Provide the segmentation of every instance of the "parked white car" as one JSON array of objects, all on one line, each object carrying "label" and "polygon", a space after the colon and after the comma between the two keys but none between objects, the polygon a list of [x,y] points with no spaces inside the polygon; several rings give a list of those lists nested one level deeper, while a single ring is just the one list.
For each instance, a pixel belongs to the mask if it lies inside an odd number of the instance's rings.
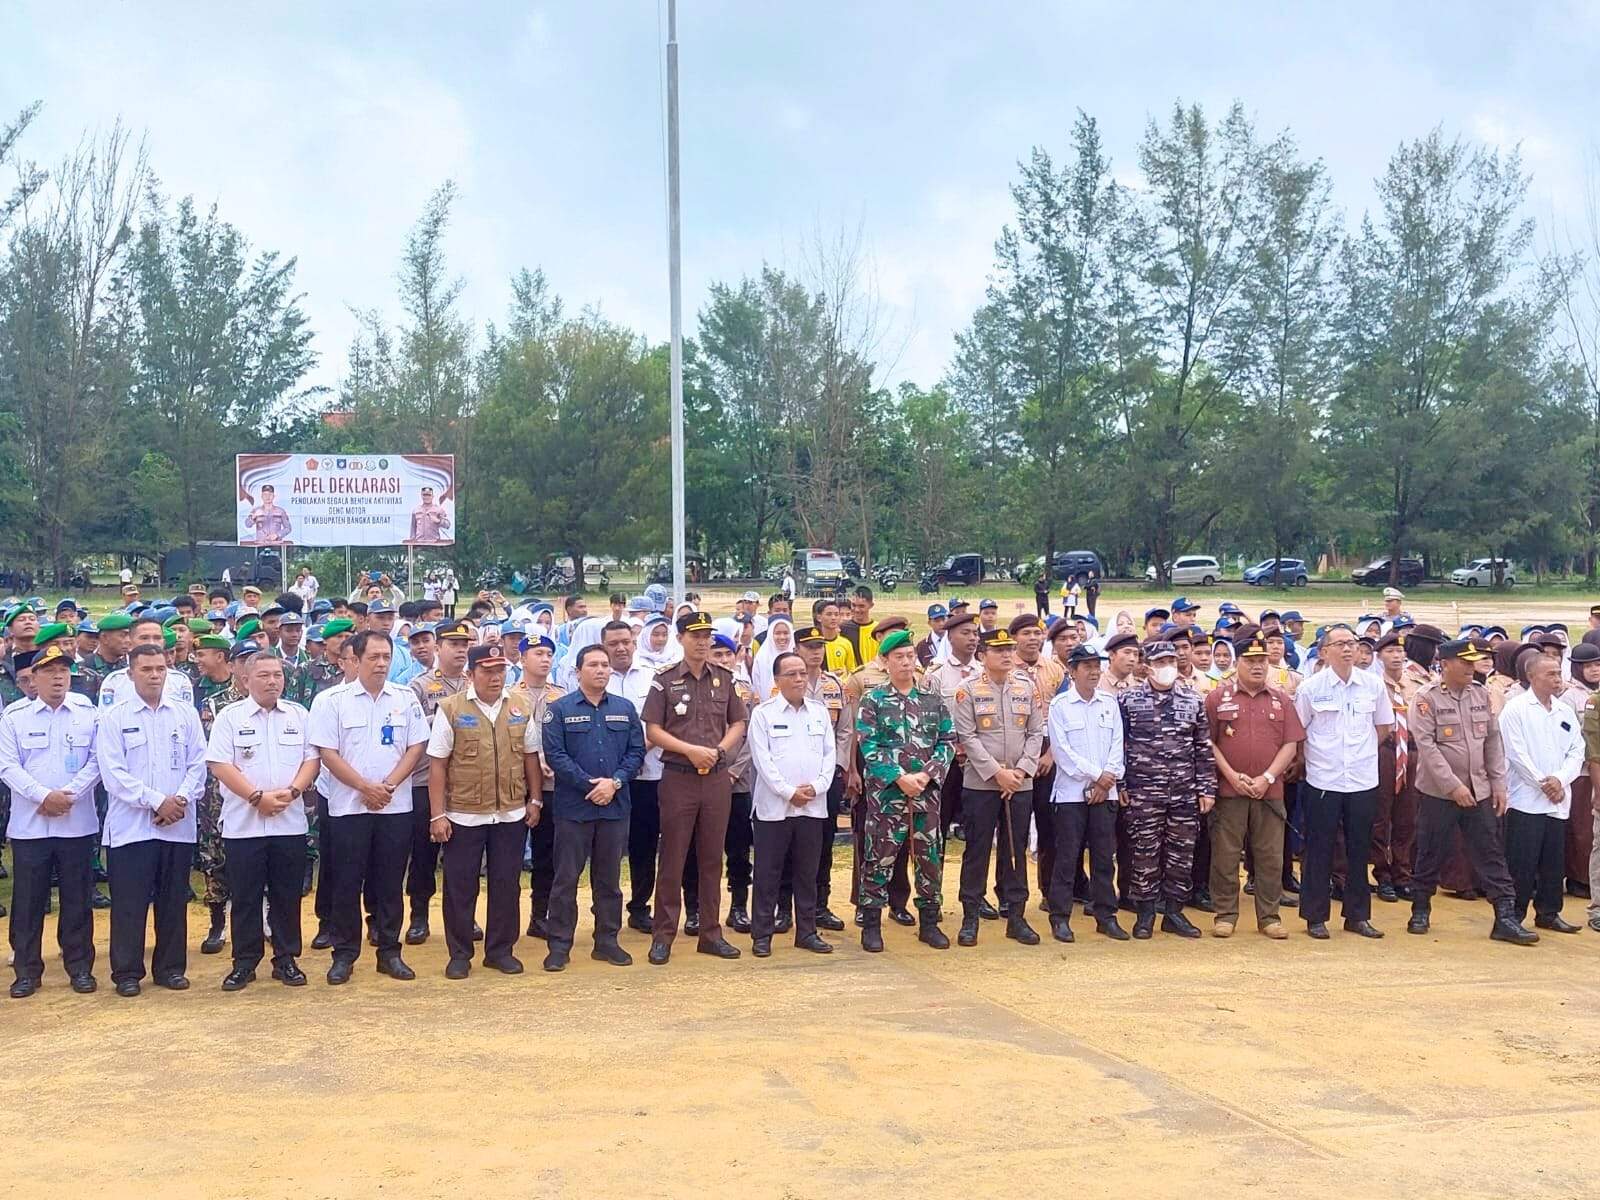
[{"label": "parked white car", "polygon": [[[1176,585],[1197,584],[1207,586],[1216,585],[1223,577],[1223,571],[1218,560],[1210,556],[1182,556],[1170,564],[1171,582]],[[1153,582],[1157,579],[1157,571],[1152,563],[1146,570],[1146,580]]]},{"label": "parked white car", "polygon": [[[1466,587],[1493,586],[1495,560],[1491,558],[1481,558],[1470,562],[1463,567],[1452,571],[1450,578],[1453,584]],[[1503,580],[1506,587],[1515,587],[1516,581],[1513,566],[1509,563],[1502,562]]]}]

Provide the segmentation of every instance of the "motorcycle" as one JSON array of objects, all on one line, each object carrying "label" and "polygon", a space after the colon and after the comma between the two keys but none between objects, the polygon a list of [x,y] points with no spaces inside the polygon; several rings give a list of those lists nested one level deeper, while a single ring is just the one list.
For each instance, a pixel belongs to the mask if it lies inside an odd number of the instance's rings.
[{"label": "motorcycle", "polygon": [[899,582],[899,574],[892,569],[883,565],[878,565],[873,569],[873,573],[878,583],[880,589],[886,592],[894,592]]},{"label": "motorcycle", "polygon": [[925,595],[934,594],[940,591],[940,585],[932,572],[923,573],[919,580],[919,593]]}]

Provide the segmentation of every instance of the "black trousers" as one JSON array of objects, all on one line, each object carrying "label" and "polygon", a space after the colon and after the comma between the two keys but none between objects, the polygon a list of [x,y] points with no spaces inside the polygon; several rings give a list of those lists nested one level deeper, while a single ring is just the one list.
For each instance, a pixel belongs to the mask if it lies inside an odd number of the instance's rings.
[{"label": "black trousers", "polygon": [[1308,924],[1328,921],[1331,905],[1330,894],[1334,839],[1342,832],[1349,872],[1343,889],[1342,916],[1347,922],[1370,919],[1371,897],[1368,867],[1371,845],[1371,831],[1377,803],[1376,788],[1355,792],[1330,791],[1302,784],[1306,842],[1303,859],[1299,914]]},{"label": "black trousers", "polygon": [[319,790],[316,794],[316,806],[318,817],[317,841],[318,845],[318,870],[314,901],[314,912],[320,926],[332,927],[333,915],[333,839],[328,801]]},{"label": "black trousers", "polygon": [[658,795],[658,780],[635,779],[629,784],[630,804],[627,851],[630,880],[630,897],[627,904],[628,913],[648,918],[655,883],[656,865],[660,833],[660,815]]},{"label": "black trousers", "polygon": [[[819,911],[828,908],[830,903],[834,844],[838,816],[843,811],[846,774],[843,769],[836,769],[827,794],[827,822],[822,832],[822,843],[817,862],[815,908]],[[792,911],[794,891],[794,855],[791,847],[790,855],[783,865],[779,886],[777,904],[779,912],[787,913]],[[909,878],[902,860],[897,869],[897,877],[907,880],[907,896],[909,896]]]},{"label": "black trousers", "polygon": [[[728,823],[724,838],[724,852],[726,860],[726,874],[731,906],[744,907],[748,904],[752,877],[752,797],[750,792],[733,792]],[[691,840],[685,865],[684,882],[685,911],[698,913],[698,860],[696,843]]]},{"label": "black trousers", "polygon": [[410,813],[363,812],[359,814],[329,817],[330,845],[333,853],[332,894],[333,957],[353,961],[359,957],[363,932],[362,907],[364,895],[380,961],[400,954],[399,938],[403,911],[402,890],[410,845],[412,817]]},{"label": "black trousers", "polygon": [[265,898],[271,926],[274,964],[298,957],[302,953],[301,889],[308,851],[305,837],[297,834],[224,839],[225,864],[231,899],[232,957],[235,968],[255,969],[263,957],[265,946],[262,905]]},{"label": "black trousers", "polygon": [[1117,910],[1117,897],[1113,882],[1117,846],[1116,825],[1117,805],[1113,802],[1091,804],[1074,802],[1051,804],[1055,847],[1054,867],[1048,884],[1051,916],[1071,918],[1075,889],[1075,875],[1079,872],[1083,851],[1087,847],[1090,863],[1089,891],[1094,915],[1097,919],[1113,918]]},{"label": "black trousers", "polygon": [[1514,887],[1514,902],[1519,921],[1525,914],[1531,900],[1537,917],[1551,917],[1559,914],[1562,908],[1565,877],[1565,844],[1567,819],[1544,814],[1535,814],[1508,808],[1504,820],[1505,855]]},{"label": "black trousers", "polygon": [[437,890],[436,876],[440,846],[430,839],[430,804],[428,786],[412,782],[413,823],[405,890],[414,917],[426,918],[428,905]]},{"label": "black trousers", "polygon": [[155,939],[149,972],[158,980],[184,975],[186,969],[187,909],[190,870],[196,853],[194,842],[171,842],[152,838],[106,849],[108,880],[111,889],[110,944],[111,977],[114,982],[143,980],[145,973],[146,928],[153,905]]},{"label": "black trousers", "polygon": [[[480,888],[480,872],[487,861],[487,908],[484,926],[484,962],[490,962],[511,955],[520,933],[520,873],[527,826],[521,820],[482,825],[452,825],[450,838],[441,848],[444,883],[442,905],[446,943],[450,958],[472,960],[474,944],[473,927]],[[542,817],[541,826],[550,818]]]},{"label": "black trousers", "polygon": [[1037,834],[1036,879],[1041,899],[1050,898],[1056,854],[1056,840],[1052,798],[1053,792],[1054,766],[1034,777],[1032,815]]},{"label": "black trousers", "polygon": [[1489,902],[1514,899],[1515,889],[1508,867],[1499,824],[1490,801],[1484,800],[1471,807],[1462,808],[1449,799],[1421,794],[1419,798],[1416,859],[1412,883],[1414,897],[1430,898],[1437,890],[1441,872],[1454,850],[1458,829],[1462,838],[1469,863]]},{"label": "black trousers", "polygon": [[817,891],[815,861],[824,851],[829,818],[795,816],[776,821],[753,821],[755,899],[751,917],[751,934],[753,939],[772,937],[785,863],[792,863],[793,883],[794,933],[797,940],[816,932]]},{"label": "black trousers", "polygon": [[59,875],[60,906],[57,922],[57,936],[63,964],[69,976],[92,971],[95,959],[91,894],[93,887],[93,863],[97,834],[68,838],[11,838],[13,887],[9,931],[16,977],[39,980],[43,975],[42,941],[45,913],[50,901],[51,873]]},{"label": "black trousers", "polygon": [[621,859],[631,844],[628,819],[600,819],[588,821],[550,819],[553,826],[555,870],[554,886],[549,899],[548,944],[552,950],[571,951],[576,932],[578,882],[586,866],[590,870],[594,946],[616,946],[622,922]]},{"label": "black trousers", "polygon": [[[554,843],[555,837],[554,792],[543,793],[543,807],[539,824],[531,829],[525,827],[529,862],[530,916],[542,920],[546,919],[555,876]],[[519,856],[519,872],[522,865]]]},{"label": "black trousers", "polygon": [[963,788],[963,828],[965,842],[960,871],[959,898],[964,908],[981,904],[986,891],[991,853],[996,841],[998,825],[1000,839],[998,895],[1002,901],[1011,905],[1016,916],[1022,916],[1028,893],[1025,864],[1033,794],[1032,789],[1016,792],[1006,801],[998,791]]}]

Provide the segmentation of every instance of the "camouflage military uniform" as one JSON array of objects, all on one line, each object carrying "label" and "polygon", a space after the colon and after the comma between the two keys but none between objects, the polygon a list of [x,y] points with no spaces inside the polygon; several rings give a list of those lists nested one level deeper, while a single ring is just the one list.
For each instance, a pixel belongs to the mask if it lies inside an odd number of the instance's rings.
[{"label": "camouflage military uniform", "polygon": [[280,650],[275,649],[268,652],[284,661],[285,682],[283,698],[305,707],[308,711],[317,690],[316,683],[311,673],[312,664],[301,650],[292,658],[285,658]]},{"label": "camouflage military uniform", "polygon": [[[226,878],[223,840],[220,828],[221,796],[218,781],[208,773],[206,788],[197,811],[197,830],[196,864],[205,879],[203,901],[208,905],[225,905],[230,897]],[[247,693],[237,689],[232,679],[217,683],[203,676],[195,695],[202,724],[208,738],[216,715],[230,704],[245,698]]]},{"label": "camouflage military uniform", "polygon": [[1164,898],[1181,904],[1189,897],[1199,819],[1198,797],[1215,795],[1217,774],[1202,697],[1192,689],[1176,686],[1162,692],[1145,682],[1118,694],[1125,738],[1126,771],[1122,788],[1127,800],[1127,827],[1131,844],[1130,897],[1135,903],[1152,903]]},{"label": "camouflage military uniform", "polygon": [[[888,902],[888,884],[900,849],[909,841],[915,866],[917,907],[936,916],[941,906],[942,844],[939,823],[939,787],[955,755],[955,740],[951,718],[938,691],[915,686],[904,695],[891,685],[882,685],[863,695],[857,711],[856,730],[865,773],[864,865],[860,899],[862,908],[883,908]],[[926,771],[931,780],[919,797],[906,796],[894,782],[902,775]]]},{"label": "camouflage military uniform", "polygon": [[100,687],[105,677],[117,670],[127,666],[127,659],[123,658],[114,662],[106,660],[96,652],[85,662],[80,664],[72,685],[73,689],[88,697],[94,705],[99,706]]}]

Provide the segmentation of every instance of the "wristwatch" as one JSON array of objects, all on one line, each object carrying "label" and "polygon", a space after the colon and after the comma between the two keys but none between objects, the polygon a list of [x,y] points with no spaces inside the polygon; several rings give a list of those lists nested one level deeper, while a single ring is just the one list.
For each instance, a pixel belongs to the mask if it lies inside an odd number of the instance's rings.
[{"label": "wristwatch", "polygon": [[264,794],[262,789],[257,789],[246,798],[248,806],[257,807],[262,799]]},{"label": "wristwatch", "polygon": [[618,791],[622,790],[625,785],[623,779],[618,775],[613,775],[612,780]]},{"label": "wristwatch", "polygon": [[715,762],[716,766],[720,767],[725,761],[727,752],[720,744],[717,748],[717,754]]},{"label": "wristwatch", "polygon": [[1261,776],[1267,781],[1269,785],[1275,785],[1277,778],[1269,771],[1264,771]]},{"label": "wristwatch", "polygon": [[301,799],[304,793],[303,790],[298,787],[292,785],[289,789],[291,796],[291,800],[297,800]]}]

